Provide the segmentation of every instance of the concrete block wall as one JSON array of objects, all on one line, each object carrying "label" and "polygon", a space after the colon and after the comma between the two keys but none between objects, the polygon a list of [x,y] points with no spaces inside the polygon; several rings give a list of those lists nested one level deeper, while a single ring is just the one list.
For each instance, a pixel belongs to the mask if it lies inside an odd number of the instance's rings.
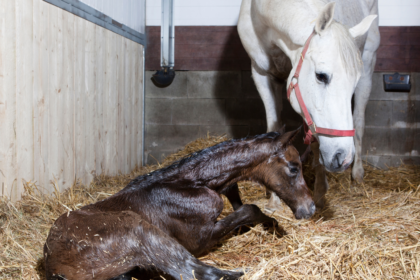
[{"label": "concrete block wall", "polygon": [[250,71],[177,71],[173,84],[167,88],[161,89],[154,86],[150,79],[154,71],[146,71],[146,113],[145,159],[147,164],[155,163],[171,153],[175,152],[189,142],[208,133],[212,135],[227,135],[235,138],[258,134],[266,132],[265,109],[252,80]]},{"label": "concrete block wall", "polygon": [[391,72],[375,72],[373,79],[373,89],[366,110],[366,121],[365,134],[363,142],[363,148],[364,158],[369,162],[379,167],[396,166],[402,163],[420,164],[420,73],[416,72],[408,73],[404,73],[410,75],[412,86],[410,93],[402,92],[385,92],[383,85],[383,74],[388,74]]},{"label": "concrete block wall", "polygon": [[[171,86],[164,89],[160,89],[154,86],[150,79],[154,71],[146,71],[146,122],[145,155],[147,164],[159,162],[166,156],[182,147],[189,142],[208,133],[215,135],[227,134],[228,136],[237,138],[266,132],[265,110],[249,71],[177,71],[175,80]],[[420,73],[416,72],[411,73],[412,88],[410,93],[385,92],[383,88],[383,72],[375,72],[373,80],[373,90],[366,111],[366,126],[363,144],[363,151],[364,159],[377,166],[382,167],[398,165],[402,162],[420,164]],[[288,130],[294,129],[302,124],[302,119],[294,111],[286,99],[285,86],[280,85],[282,110],[280,117]],[[295,143],[301,152],[305,149],[300,136]]]}]

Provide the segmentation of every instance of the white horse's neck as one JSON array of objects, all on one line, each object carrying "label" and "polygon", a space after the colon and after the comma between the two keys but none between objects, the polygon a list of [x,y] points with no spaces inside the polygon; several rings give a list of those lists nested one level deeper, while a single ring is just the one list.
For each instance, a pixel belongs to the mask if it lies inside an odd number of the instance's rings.
[{"label": "white horse's neck", "polygon": [[307,39],[313,31],[315,25],[315,21],[321,9],[325,5],[326,1],[316,0],[305,0],[301,1],[291,0],[285,0],[280,2],[274,1],[260,1],[259,4],[253,7],[260,16],[263,25],[271,27],[271,30],[282,33],[282,37],[277,34],[267,34],[273,39],[273,43],[277,45],[292,61],[293,64],[295,56],[299,56],[300,49],[305,43]]}]

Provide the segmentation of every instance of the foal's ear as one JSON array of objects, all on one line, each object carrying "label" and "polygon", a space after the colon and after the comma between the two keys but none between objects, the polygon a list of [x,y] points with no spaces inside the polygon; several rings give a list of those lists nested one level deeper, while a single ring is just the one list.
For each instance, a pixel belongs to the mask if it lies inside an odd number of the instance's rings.
[{"label": "foal's ear", "polygon": [[377,15],[370,15],[366,17],[360,22],[360,23],[353,27],[349,29],[349,31],[353,38],[355,38],[365,34],[369,29],[372,23],[377,17]]},{"label": "foal's ear", "polygon": [[316,33],[321,35],[323,31],[327,29],[331,24],[333,20],[335,6],[335,2],[331,2],[324,6],[316,20],[315,29]]},{"label": "foal's ear", "polygon": [[294,140],[301,130],[301,127],[299,127],[299,128],[293,131],[286,132],[286,133],[281,136],[280,142],[282,147],[284,148],[288,146],[289,145],[291,145]]}]

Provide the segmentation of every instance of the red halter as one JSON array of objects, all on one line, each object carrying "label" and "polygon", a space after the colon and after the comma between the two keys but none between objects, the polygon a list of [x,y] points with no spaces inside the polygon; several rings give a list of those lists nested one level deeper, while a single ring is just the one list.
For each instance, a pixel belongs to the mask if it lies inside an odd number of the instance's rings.
[{"label": "red halter", "polygon": [[[287,96],[290,102],[290,96],[293,88],[296,95],[299,104],[303,112],[306,123],[304,122],[305,129],[306,133],[304,143],[308,145],[312,142],[316,142],[316,138],[312,134],[321,134],[333,136],[343,137],[347,137],[354,136],[355,130],[340,130],[332,129],[317,127],[313,121],[310,115],[304,102],[299,88],[298,81],[295,84],[291,81],[287,91]],[[295,78],[298,80],[304,58],[308,49],[310,41],[315,34],[315,30],[307,40],[305,44],[295,73],[292,79]]]}]

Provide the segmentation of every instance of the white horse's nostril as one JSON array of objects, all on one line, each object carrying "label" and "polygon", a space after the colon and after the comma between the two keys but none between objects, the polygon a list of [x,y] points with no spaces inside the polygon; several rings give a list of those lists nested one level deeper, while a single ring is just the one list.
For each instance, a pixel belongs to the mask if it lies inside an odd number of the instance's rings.
[{"label": "white horse's nostril", "polygon": [[333,157],[332,162],[331,164],[334,169],[338,169],[342,167],[344,164],[346,157],[346,155],[343,150],[338,150],[336,154]]}]

